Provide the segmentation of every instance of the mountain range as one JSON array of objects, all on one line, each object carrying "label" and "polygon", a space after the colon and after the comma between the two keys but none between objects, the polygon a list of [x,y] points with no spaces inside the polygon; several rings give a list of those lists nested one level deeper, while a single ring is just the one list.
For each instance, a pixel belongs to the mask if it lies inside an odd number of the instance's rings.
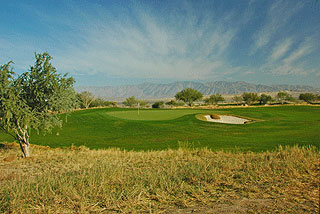
[{"label": "mountain range", "polygon": [[80,86],[76,87],[76,92],[88,91],[98,97],[110,100],[122,100],[127,97],[134,96],[140,99],[149,99],[170,98],[174,97],[176,93],[186,88],[193,88],[201,92],[202,94],[207,95],[218,93],[223,94],[240,94],[244,92],[271,92],[282,91],[305,92],[312,92],[319,93],[320,89],[309,86],[301,85],[274,85],[270,86],[266,85],[249,83],[241,81],[233,82],[222,81],[208,82],[204,82],[185,81],[181,82],[177,82],[165,84],[145,83],[134,85],[108,86]]}]

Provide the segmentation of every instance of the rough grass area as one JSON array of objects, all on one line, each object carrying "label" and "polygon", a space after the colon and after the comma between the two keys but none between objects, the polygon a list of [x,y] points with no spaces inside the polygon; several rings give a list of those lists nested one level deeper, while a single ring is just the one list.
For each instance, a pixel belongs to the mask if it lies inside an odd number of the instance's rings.
[{"label": "rough grass area", "polygon": [[1,144],[0,153],[0,213],[96,213],[100,212],[109,213],[210,213],[228,213],[237,211],[237,213],[315,213],[319,211],[319,179],[320,155],[318,150],[314,147],[279,147],[275,152],[251,153],[236,152],[232,153],[220,152],[213,152],[207,149],[190,149],[186,143],[179,145],[183,147],[175,150],[144,152],[122,151],[118,149],[98,150],[90,150],[84,147],[80,148],[57,149],[35,146],[31,147],[32,157],[28,159],[23,159],[16,155],[21,153],[15,144]]}]

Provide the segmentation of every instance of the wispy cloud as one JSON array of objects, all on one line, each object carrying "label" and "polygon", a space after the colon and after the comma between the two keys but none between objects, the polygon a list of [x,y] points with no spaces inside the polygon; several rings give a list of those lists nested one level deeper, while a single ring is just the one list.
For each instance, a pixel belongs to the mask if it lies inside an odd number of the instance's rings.
[{"label": "wispy cloud", "polygon": [[267,12],[265,24],[254,34],[253,33],[253,38],[254,42],[251,50],[251,54],[253,54],[257,51],[267,46],[274,36],[279,33],[280,30],[286,29],[285,27],[286,25],[295,14],[301,9],[302,9],[303,4],[300,2],[296,3],[298,2],[293,3],[288,1],[275,1],[268,10]]},{"label": "wispy cloud", "polygon": [[[26,4],[20,1],[17,8],[30,16],[23,20],[19,29],[10,31],[10,34],[2,34],[7,27],[0,26],[0,64],[12,59],[16,62],[15,67],[19,69],[27,69],[29,65],[33,63],[33,53],[47,51],[54,57],[54,64],[60,72],[68,72],[84,80],[87,76],[93,79],[102,76],[131,79],[186,80],[205,80],[209,81],[225,79],[232,80],[245,80],[249,76],[259,82],[261,73],[267,77],[276,79],[280,75],[309,75],[309,78],[315,77],[319,67],[316,58],[320,52],[320,40],[315,36],[309,37],[320,29],[315,20],[319,20],[319,14],[315,14],[309,25],[309,14],[300,12],[306,9],[304,2],[296,0],[294,2],[273,0],[264,2],[254,0],[237,2],[234,8],[224,1],[146,1],[140,2],[128,1],[128,5],[124,5],[118,1],[94,3],[90,1],[79,1],[69,0],[52,3]],[[52,10],[46,4],[56,7],[57,11]],[[24,28],[31,20],[30,29]],[[261,11],[261,3],[266,12]]]},{"label": "wispy cloud", "polygon": [[277,47],[274,47],[271,55],[270,58],[272,61],[276,61],[282,57],[287,53],[289,49],[292,44],[292,39],[289,38],[285,40],[280,42],[280,43],[275,46]]},{"label": "wispy cloud", "polygon": [[[77,72],[81,71],[90,74],[100,72],[105,72],[112,75],[120,75],[128,77],[143,76],[149,78],[169,78],[181,80],[190,79],[206,79],[213,76],[215,72],[223,76],[223,72],[231,72],[226,68],[229,68],[223,55],[227,50],[232,40],[237,34],[238,27],[229,28],[233,21],[232,13],[226,13],[225,16],[218,19],[212,19],[212,17],[205,17],[201,20],[195,20],[195,16],[184,16],[184,28],[178,29],[164,24],[146,11],[138,8],[139,13],[133,14],[135,21],[130,21],[129,17],[124,17],[116,22],[104,20],[97,22],[95,19],[95,26],[100,26],[97,28],[87,28],[87,35],[83,44],[77,47],[71,47],[66,50],[64,54],[59,54],[57,61],[60,67],[66,70]],[[188,11],[188,14],[193,14],[194,11]],[[170,20],[174,22],[177,20]]]}]

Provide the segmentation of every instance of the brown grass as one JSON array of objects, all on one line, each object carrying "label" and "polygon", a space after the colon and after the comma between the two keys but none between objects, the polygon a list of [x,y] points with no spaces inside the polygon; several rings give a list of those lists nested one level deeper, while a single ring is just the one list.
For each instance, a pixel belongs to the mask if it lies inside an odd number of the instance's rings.
[{"label": "brown grass", "polygon": [[[313,147],[279,147],[278,151],[259,153],[238,153],[215,152],[205,149],[191,149],[186,146],[177,150],[141,152],[123,151],[118,149],[96,150],[90,150],[84,147],[79,148],[75,147],[68,149],[52,149],[47,147],[31,146],[32,158],[26,159],[21,158],[19,148],[14,144],[6,144],[0,150],[0,213],[142,213],[219,213],[223,212],[227,213],[236,211],[240,213],[313,213],[319,212],[319,181],[320,153]],[[17,158],[9,162],[3,160],[13,155]]]}]

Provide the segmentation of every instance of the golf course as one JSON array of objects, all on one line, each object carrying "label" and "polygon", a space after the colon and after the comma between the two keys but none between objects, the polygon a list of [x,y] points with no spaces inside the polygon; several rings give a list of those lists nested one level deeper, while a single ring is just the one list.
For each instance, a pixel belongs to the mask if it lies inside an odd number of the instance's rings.
[{"label": "golf course", "polygon": [[[236,150],[257,152],[276,149],[279,145],[300,146],[314,145],[319,148],[320,130],[320,106],[271,106],[265,107],[210,109],[143,109],[113,108],[100,108],[75,111],[68,115],[62,114],[63,123],[62,128],[55,128],[50,134],[39,133],[31,130],[31,143],[55,148],[59,147],[84,146],[93,149],[118,148],[127,150],[142,151],[171,149],[175,149],[185,145],[197,148],[207,148],[213,150],[222,150],[229,151]],[[253,120],[253,122],[241,125],[213,123],[199,120],[198,115],[211,113],[222,115],[232,115]],[[14,141],[9,135],[1,133],[0,140],[10,142]]]}]

